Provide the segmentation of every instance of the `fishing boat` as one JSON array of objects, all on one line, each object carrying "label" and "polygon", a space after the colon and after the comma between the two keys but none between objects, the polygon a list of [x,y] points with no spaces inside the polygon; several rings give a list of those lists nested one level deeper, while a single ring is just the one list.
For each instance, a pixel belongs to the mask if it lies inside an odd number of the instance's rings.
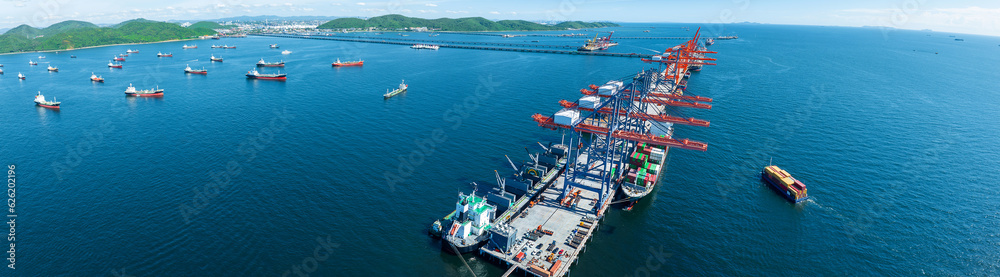
[{"label": "fishing boat", "polygon": [[31,60],[29,60],[29,65],[33,65],[31,66],[37,65],[37,62],[35,62]]},{"label": "fishing boat", "polygon": [[339,60],[339,58],[332,64],[333,67],[337,67],[358,66],[363,66],[364,62],[363,60],[353,61],[345,61],[343,62]]},{"label": "fishing boat", "polygon": [[283,61],[281,61],[274,63],[270,63],[266,62],[262,59],[256,63],[256,66],[259,67],[284,67],[285,65]]},{"label": "fishing boat", "polygon": [[113,60],[116,61],[125,61],[125,58],[123,57],[114,57]]},{"label": "fishing boat", "polygon": [[161,53],[158,52],[157,57],[172,57],[174,56],[170,53],[165,53],[167,54]]},{"label": "fishing boat", "polygon": [[384,94],[384,99],[388,99],[395,96],[399,94],[407,91],[408,87],[402,80],[397,89],[391,91],[387,90],[387,93]]},{"label": "fishing boat", "polygon": [[205,75],[207,74],[207,70],[203,68],[203,69],[198,70],[190,68],[189,64],[185,69],[185,73],[192,74],[201,74]]},{"label": "fishing boat", "polygon": [[435,45],[417,44],[414,45],[410,47],[413,49],[423,49],[438,50],[439,48],[439,46]]},{"label": "fishing boat", "polygon": [[293,53],[291,52],[293,51],[285,50],[281,52],[281,54],[286,55]]},{"label": "fishing boat", "polygon": [[199,47],[196,45],[192,45],[190,46],[185,44],[185,45],[182,46],[182,49],[196,49]]},{"label": "fishing boat", "polygon": [[18,79],[23,80],[27,79],[26,78],[26,76],[20,73],[18,73]]},{"label": "fishing boat", "polygon": [[214,57],[214,55],[212,55],[210,59],[213,62],[223,62],[223,58],[221,57],[217,57],[219,58]]},{"label": "fishing boat", "polygon": [[56,101],[56,100],[53,96],[53,101],[46,101],[43,95],[41,95],[40,90],[34,99],[34,101],[37,106],[53,109],[60,109],[60,106],[61,102]]},{"label": "fishing boat", "polygon": [[119,68],[119,69],[123,68],[123,65],[120,63],[116,63],[109,61],[108,67],[111,68]]},{"label": "fishing boat", "polygon": [[270,48],[273,49],[277,49],[280,47],[276,44],[270,44]]},{"label": "fishing boat", "polygon": [[130,83],[129,87],[125,91],[125,95],[135,97],[154,97],[163,96],[164,89],[157,88],[148,90],[138,90]]},{"label": "fishing boat", "polygon": [[56,67],[52,67],[54,66],[49,65],[47,68],[48,71],[53,72],[58,72],[59,69]]},{"label": "fishing boat", "polygon": [[777,166],[772,165],[765,167],[761,174],[761,179],[766,182],[783,197],[789,201],[794,203],[798,203],[807,199],[808,199],[807,189],[805,185]]},{"label": "fishing boat", "polygon": [[96,75],[97,74],[92,73],[92,77],[91,75],[90,80],[94,82],[98,82],[103,83],[104,81],[104,79],[103,78]]},{"label": "fishing boat", "polygon": [[139,50],[137,50],[127,49],[126,53],[139,53]]},{"label": "fishing boat", "polygon": [[282,81],[286,80],[286,74],[281,73],[273,74],[264,74],[260,73],[255,69],[250,70],[246,75],[248,79],[274,80],[278,80]]}]

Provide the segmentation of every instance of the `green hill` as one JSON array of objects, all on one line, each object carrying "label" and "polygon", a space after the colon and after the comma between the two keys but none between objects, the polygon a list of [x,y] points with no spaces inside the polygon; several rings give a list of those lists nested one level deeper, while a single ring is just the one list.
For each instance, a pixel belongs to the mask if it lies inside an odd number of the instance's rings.
[{"label": "green hill", "polygon": [[370,18],[366,20],[355,18],[341,18],[329,21],[316,28],[321,29],[365,28],[372,27],[387,29],[399,29],[409,27],[425,27],[437,29],[444,31],[504,31],[527,30],[564,30],[568,28],[578,28],[617,27],[617,24],[597,22],[591,23],[577,21],[565,22],[554,25],[546,25],[520,20],[509,20],[493,21],[480,17],[474,17],[453,19],[449,18],[429,19],[414,18],[396,14],[392,14]]},{"label": "green hill", "polygon": [[8,35],[17,36],[24,38],[32,38],[39,35],[43,34],[42,30],[26,25],[22,24],[22,25],[16,27],[12,29],[7,31],[4,35]]},{"label": "green hill", "polygon": [[214,22],[205,21],[201,21],[187,27],[187,28],[192,29],[199,28],[203,28],[211,30],[218,29],[222,29],[226,27]]},{"label": "green hill", "polygon": [[[124,22],[113,27],[101,28],[87,22],[73,21],[61,22],[42,30],[23,25],[9,31],[0,37],[0,53],[51,50],[59,50],[93,46],[129,43],[141,43],[190,38],[216,33],[210,29],[200,28],[187,28],[181,27],[177,24],[138,19]],[[45,34],[45,36],[37,39],[29,39],[24,35],[33,33]]]}]

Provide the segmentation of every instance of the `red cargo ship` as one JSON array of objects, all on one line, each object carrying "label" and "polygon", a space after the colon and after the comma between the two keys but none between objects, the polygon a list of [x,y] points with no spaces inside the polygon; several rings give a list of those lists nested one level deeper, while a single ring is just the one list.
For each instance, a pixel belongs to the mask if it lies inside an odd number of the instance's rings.
[{"label": "red cargo ship", "polygon": [[341,62],[338,57],[337,62],[332,63],[333,68],[334,67],[338,67],[357,66],[363,66],[364,62],[363,60],[353,61],[349,61]]}]

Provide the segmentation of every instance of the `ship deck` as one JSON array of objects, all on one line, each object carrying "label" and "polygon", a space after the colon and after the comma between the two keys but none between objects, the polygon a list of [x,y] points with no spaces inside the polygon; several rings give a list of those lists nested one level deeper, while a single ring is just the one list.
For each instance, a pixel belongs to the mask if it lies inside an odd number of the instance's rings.
[{"label": "ship deck", "polygon": [[[581,199],[576,206],[567,207],[559,204],[559,197],[563,189],[567,185],[564,176],[559,176],[552,185],[542,192],[545,200],[538,202],[535,206],[527,208],[510,220],[509,225],[517,230],[519,238],[540,226],[545,230],[551,230],[553,235],[544,235],[535,241],[523,239],[508,253],[501,253],[487,247],[480,248],[480,253],[535,276],[565,276],[569,271],[570,265],[578,259],[578,255],[583,252],[586,244],[597,229],[599,224],[599,219],[611,201],[606,201],[605,205],[599,209],[594,209],[601,189],[601,181],[593,177],[579,178],[577,183],[571,184],[574,190],[581,189]],[[570,242],[574,236],[574,230],[586,232],[576,249],[570,246]],[[546,260],[550,253],[557,252],[556,248],[566,251],[561,255],[556,255],[552,262]],[[515,261],[515,256],[521,252],[525,252],[525,257],[519,262]],[[557,260],[561,261],[559,266],[554,272],[549,273],[552,266]],[[543,273],[531,270],[533,264],[547,271]],[[586,223],[587,227],[580,226],[585,218],[593,219],[592,223]],[[548,246],[555,241],[555,247],[552,252],[547,251]],[[578,157],[577,162],[586,161],[586,154]],[[598,169],[594,169],[589,172],[600,176]],[[613,199],[614,190],[608,199]],[[539,250],[538,245],[542,245]]]}]

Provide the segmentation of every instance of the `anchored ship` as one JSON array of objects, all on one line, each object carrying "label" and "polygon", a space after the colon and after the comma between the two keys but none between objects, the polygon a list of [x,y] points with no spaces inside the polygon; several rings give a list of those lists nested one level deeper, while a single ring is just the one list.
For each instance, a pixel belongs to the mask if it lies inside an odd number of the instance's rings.
[{"label": "anchored ship", "polygon": [[125,61],[125,58],[123,57],[114,57],[113,60],[116,61]]},{"label": "anchored ship", "polygon": [[185,45],[182,46],[182,49],[195,49],[199,47],[196,45],[192,45],[190,46],[185,44]]},{"label": "anchored ship", "polygon": [[109,61],[108,67],[111,68],[119,68],[119,69],[123,68],[123,65],[120,63],[116,63]]},{"label": "anchored ship", "polygon": [[163,95],[164,90],[159,88],[147,90],[137,90],[131,83],[128,88],[124,91],[126,96],[139,97],[155,97]]},{"label": "anchored ship", "polygon": [[97,74],[92,73],[92,77],[91,75],[90,80],[93,82],[98,82],[103,83],[104,81],[104,79],[103,78],[96,75]]},{"label": "anchored ship", "polygon": [[54,66],[49,65],[47,68],[48,71],[53,72],[58,72],[59,69],[56,67],[52,67]]},{"label": "anchored ship", "polygon": [[200,74],[205,75],[207,74],[207,70],[205,69],[204,68],[199,70],[190,68],[189,64],[185,69],[185,73],[192,74]]},{"label": "anchored ship", "polygon": [[363,60],[353,61],[345,61],[343,62],[339,60],[339,58],[332,64],[333,67],[337,67],[358,66],[363,66],[364,62]]},{"label": "anchored ship", "polygon": [[250,70],[246,75],[248,79],[274,80],[278,80],[283,81],[287,79],[285,74],[281,73],[275,74],[264,74],[260,73],[255,69]]},{"label": "anchored ship", "polygon": [[166,54],[158,52],[157,57],[172,57],[174,56],[170,53],[166,53]]},{"label": "anchored ship", "polygon": [[37,106],[53,109],[60,109],[60,106],[61,102],[57,102],[55,98],[53,96],[53,101],[46,101],[43,95],[39,92],[38,93],[34,99],[34,103],[35,102]]},{"label": "anchored ship", "polygon": [[137,50],[127,49],[126,53],[139,53],[139,50]]},{"label": "anchored ship", "polygon": [[396,90],[388,91],[387,89],[387,93],[383,95],[384,99],[388,99],[406,91],[408,87],[402,80],[401,83]]},{"label": "anchored ship", "polygon": [[217,57],[219,58],[214,57],[214,55],[212,55],[210,59],[213,62],[223,62],[223,58],[221,57]]},{"label": "anchored ship", "polygon": [[37,62],[35,62],[31,60],[29,60],[29,65],[33,65],[31,66],[37,65]]},{"label": "anchored ship", "polygon": [[23,80],[27,79],[26,78],[26,76],[20,73],[18,73],[18,79]]},{"label": "anchored ship", "polygon": [[440,46],[436,45],[417,44],[414,45],[410,47],[413,49],[423,49],[438,50]]},{"label": "anchored ship", "polygon": [[286,64],[282,61],[271,63],[266,62],[262,59],[256,63],[256,66],[259,67],[284,67],[285,65]]},{"label": "anchored ship", "polygon": [[807,189],[805,185],[798,180],[794,178],[784,170],[781,169],[777,166],[771,165],[764,168],[764,169],[761,173],[761,179],[766,182],[784,198],[793,203],[798,203],[808,199]]},{"label": "anchored ship", "polygon": [[280,47],[276,44],[270,44],[270,48],[273,49],[277,49]]}]

